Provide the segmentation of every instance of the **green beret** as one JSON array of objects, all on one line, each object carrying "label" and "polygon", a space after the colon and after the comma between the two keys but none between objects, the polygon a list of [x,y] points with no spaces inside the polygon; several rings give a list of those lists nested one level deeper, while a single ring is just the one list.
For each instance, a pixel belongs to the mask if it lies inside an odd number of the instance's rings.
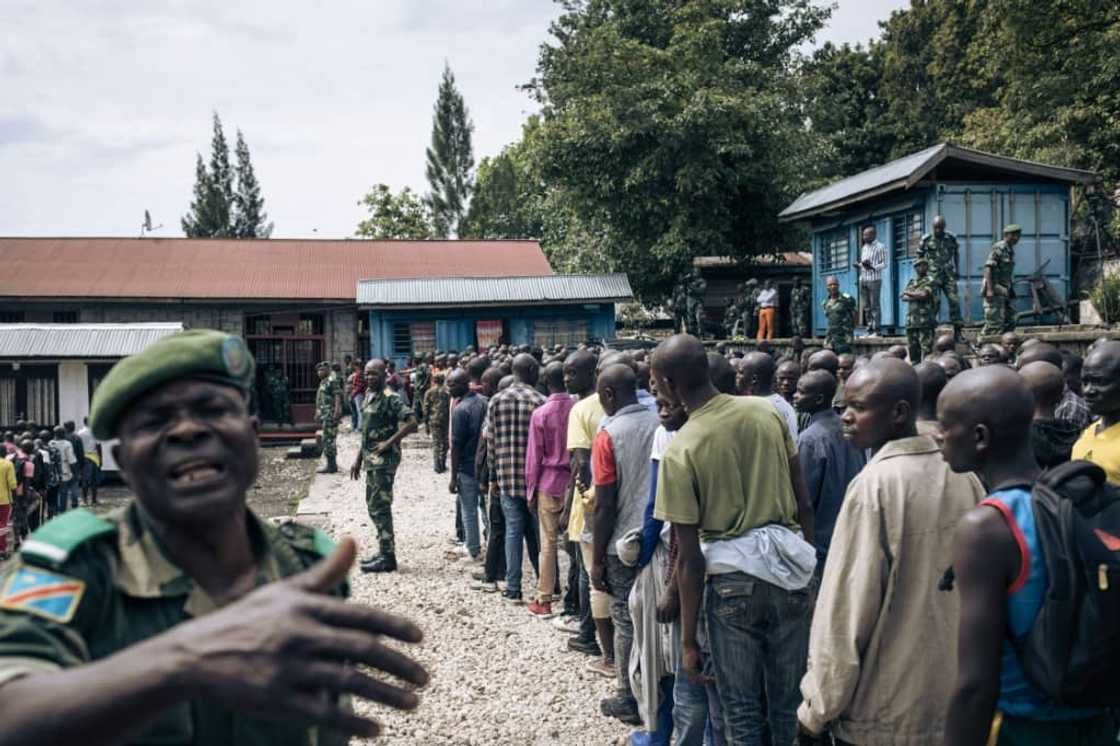
[{"label": "green beret", "polygon": [[1018,224],[1006,224],[1003,230],[1004,234],[1014,233],[1018,232],[1021,233],[1023,228]]},{"label": "green beret", "polygon": [[139,353],[123,359],[112,368],[97,388],[91,405],[90,426],[95,437],[101,440],[116,438],[119,421],[131,404],[148,392],[162,385],[176,380],[200,378],[234,386],[247,395],[254,376],[254,361],[242,337],[214,330],[192,329],[163,338]]}]

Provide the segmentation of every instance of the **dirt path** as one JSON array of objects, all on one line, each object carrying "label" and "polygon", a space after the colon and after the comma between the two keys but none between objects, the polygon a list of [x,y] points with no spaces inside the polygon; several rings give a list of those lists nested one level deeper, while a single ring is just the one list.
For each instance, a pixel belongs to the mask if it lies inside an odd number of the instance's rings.
[{"label": "dirt path", "polygon": [[[406,444],[394,495],[394,519],[400,572],[388,575],[365,575],[356,571],[350,576],[354,599],[411,617],[425,629],[427,638],[414,652],[434,674],[417,711],[406,715],[365,704],[384,725],[384,735],[371,744],[585,744],[599,746],[624,742],[628,727],[599,714],[599,700],[613,693],[613,681],[585,670],[588,657],[566,650],[567,635],[544,620],[532,619],[523,606],[506,606],[494,595],[473,591],[467,563],[447,555],[453,530],[454,502],[447,490],[447,476],[432,473],[430,451],[422,447],[422,436],[413,436]],[[364,484],[341,476],[315,476],[308,505],[329,514],[332,533],[356,537],[363,557],[376,551],[376,542],[364,501]],[[346,433],[339,438],[339,465],[351,464],[356,450],[356,435]],[[535,579],[526,561],[525,591]]]}]

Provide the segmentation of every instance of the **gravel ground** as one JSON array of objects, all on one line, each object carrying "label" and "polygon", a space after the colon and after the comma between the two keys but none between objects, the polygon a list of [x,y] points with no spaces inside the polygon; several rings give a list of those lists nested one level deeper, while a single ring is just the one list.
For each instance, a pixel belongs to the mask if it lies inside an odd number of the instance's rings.
[{"label": "gravel ground", "polygon": [[[418,710],[403,714],[363,702],[358,708],[372,712],[383,725],[382,737],[362,744],[624,744],[630,728],[599,713],[599,699],[613,694],[614,682],[585,670],[589,657],[566,650],[567,635],[551,626],[551,621],[532,619],[523,606],[507,606],[495,595],[471,590],[470,565],[448,553],[453,532],[454,502],[447,490],[447,476],[433,474],[426,438],[418,435],[407,440],[394,491],[394,522],[400,572],[384,576],[352,572],[352,598],[414,619],[425,631],[425,641],[410,651],[433,673]],[[354,482],[342,475],[317,476],[311,485],[312,499],[330,501],[331,529],[336,536],[354,535],[363,557],[376,552],[376,538],[364,504],[364,482]],[[353,463],[358,436],[342,432],[339,439],[339,466]],[[535,576],[526,560],[525,597]]]}]

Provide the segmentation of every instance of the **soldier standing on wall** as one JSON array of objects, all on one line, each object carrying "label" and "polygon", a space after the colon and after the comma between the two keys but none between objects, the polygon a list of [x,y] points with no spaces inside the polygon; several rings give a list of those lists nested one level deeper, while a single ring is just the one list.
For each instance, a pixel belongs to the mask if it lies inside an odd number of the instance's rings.
[{"label": "soldier standing on wall", "polygon": [[838,354],[850,351],[850,346],[853,339],[857,304],[855,300],[849,295],[840,291],[838,278],[834,275],[827,277],[826,284],[828,296],[821,304],[827,320],[827,328],[825,340],[825,347],[832,350]]},{"label": "soldier standing on wall", "polygon": [[1014,248],[1021,236],[1021,227],[1015,223],[1004,226],[1003,239],[994,243],[984,266],[981,290],[984,301],[985,323],[982,331],[982,335],[998,335],[1015,329],[1015,314],[1010,303],[1014,297],[1013,275],[1014,271]]},{"label": "soldier standing on wall", "polygon": [[931,275],[927,273],[928,259],[920,257],[914,263],[916,276],[909,281],[900,297],[904,301],[909,304],[907,316],[907,337],[910,362],[915,365],[922,361],[923,357],[931,351],[933,342],[933,335],[936,324],[938,299],[936,294],[935,283]]},{"label": "soldier standing on wall", "polygon": [[686,277],[685,281],[687,305],[687,322],[690,327],[690,332],[699,338],[703,338],[704,330],[704,299],[707,288],[707,284],[698,268],[693,268]]},{"label": "soldier standing on wall", "polygon": [[927,267],[934,295],[935,304],[939,307],[940,295],[944,294],[948,305],[949,315],[956,339],[961,340],[961,329],[963,325],[957,288],[959,245],[954,234],[946,230],[946,222],[944,216],[938,215],[933,219],[933,232],[922,237],[917,253],[917,259],[925,259],[928,263]]},{"label": "soldier standing on wall", "polygon": [[791,331],[792,336],[799,337],[807,336],[809,329],[809,314],[811,303],[811,297],[810,288],[802,283],[800,276],[794,278],[793,285],[790,294],[790,309]]}]

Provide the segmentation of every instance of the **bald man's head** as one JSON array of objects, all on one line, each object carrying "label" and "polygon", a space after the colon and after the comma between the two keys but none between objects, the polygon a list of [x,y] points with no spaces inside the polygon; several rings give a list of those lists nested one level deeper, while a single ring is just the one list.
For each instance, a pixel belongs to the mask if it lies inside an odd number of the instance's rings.
[{"label": "bald man's head", "polygon": [[1035,402],[1035,419],[1053,419],[1055,409],[1060,401],[1064,392],[1065,383],[1060,369],[1049,362],[1041,361],[1035,361],[1019,368],[1019,374],[1026,383],[1031,392]]},{"label": "bald man's head", "polygon": [[934,351],[939,354],[956,350],[956,339],[953,333],[947,333],[937,337],[934,344]]},{"label": "bald man's head", "polygon": [[825,369],[807,371],[798,381],[793,403],[797,410],[806,413],[811,414],[831,408],[837,385],[837,379]]},{"label": "bald man's head", "polygon": [[564,372],[564,365],[556,360],[547,364],[544,369],[544,380],[550,394],[562,393],[565,391]]},{"label": "bald man's head", "polygon": [[1082,372],[1082,385],[1084,397],[1091,411],[1102,418],[1101,424],[1105,427],[1110,427],[1120,420],[1120,341],[1096,342],[1084,360]]},{"label": "bald man's head", "polygon": [[1028,364],[1039,361],[1044,361],[1056,366],[1060,369],[1062,365],[1062,357],[1059,349],[1050,343],[1042,342],[1038,342],[1029,346],[1025,345],[1022,348],[1016,363],[1018,368],[1021,369]]},{"label": "bald man's head", "polygon": [[659,390],[663,390],[685,403],[699,393],[711,388],[707,353],[702,343],[693,336],[686,334],[678,334],[661,343],[656,349],[651,360],[652,376]]},{"label": "bald man's head", "polygon": [[531,354],[523,352],[514,357],[512,365],[512,373],[516,381],[533,387],[537,383],[539,375],[539,363]]},{"label": "bald man's head", "polygon": [[733,395],[736,393],[736,371],[724,356],[714,352],[709,352],[707,356],[709,367],[709,378],[713,386],[721,393]]},{"label": "bald man's head", "polygon": [[579,396],[584,396],[590,393],[595,385],[595,375],[597,359],[593,353],[585,349],[580,349],[568,356],[564,363],[564,372],[565,386],[568,393]]},{"label": "bald man's head", "polygon": [[740,394],[748,395],[769,396],[772,392],[775,369],[775,363],[771,356],[761,352],[751,352],[744,356],[739,363],[739,374],[737,380],[737,387]]},{"label": "bald man's head", "polygon": [[613,416],[624,407],[637,403],[636,376],[631,366],[621,363],[613,363],[608,365],[599,373],[597,383],[597,391],[600,403],[608,416]]},{"label": "bald man's head", "polygon": [[839,363],[839,359],[835,352],[828,350],[821,350],[814,353],[809,357],[807,367],[808,371],[824,370],[830,373],[834,377],[838,376]]},{"label": "bald man's head", "polygon": [[989,466],[1021,459],[1025,453],[1033,455],[1030,443],[1030,429],[1035,407],[1033,397],[1026,381],[1014,371],[1004,366],[985,366],[963,372],[950,381],[939,397],[937,411],[943,432],[942,455],[953,471],[960,473],[974,471],[984,475]]},{"label": "bald man's head", "polygon": [[845,435],[856,447],[877,449],[889,441],[916,435],[915,423],[920,399],[920,384],[916,373],[910,365],[892,356],[886,356],[855,369],[845,386],[846,408],[842,416]]},{"label": "bald man's head", "polygon": [[945,371],[940,365],[931,361],[922,361],[914,369],[919,381],[920,393],[919,420],[936,420],[936,403],[938,397],[948,381]]},{"label": "bald man's head", "polygon": [[898,344],[896,345],[892,345],[887,349],[887,353],[900,360],[906,360],[908,355],[908,348],[904,345]]}]

